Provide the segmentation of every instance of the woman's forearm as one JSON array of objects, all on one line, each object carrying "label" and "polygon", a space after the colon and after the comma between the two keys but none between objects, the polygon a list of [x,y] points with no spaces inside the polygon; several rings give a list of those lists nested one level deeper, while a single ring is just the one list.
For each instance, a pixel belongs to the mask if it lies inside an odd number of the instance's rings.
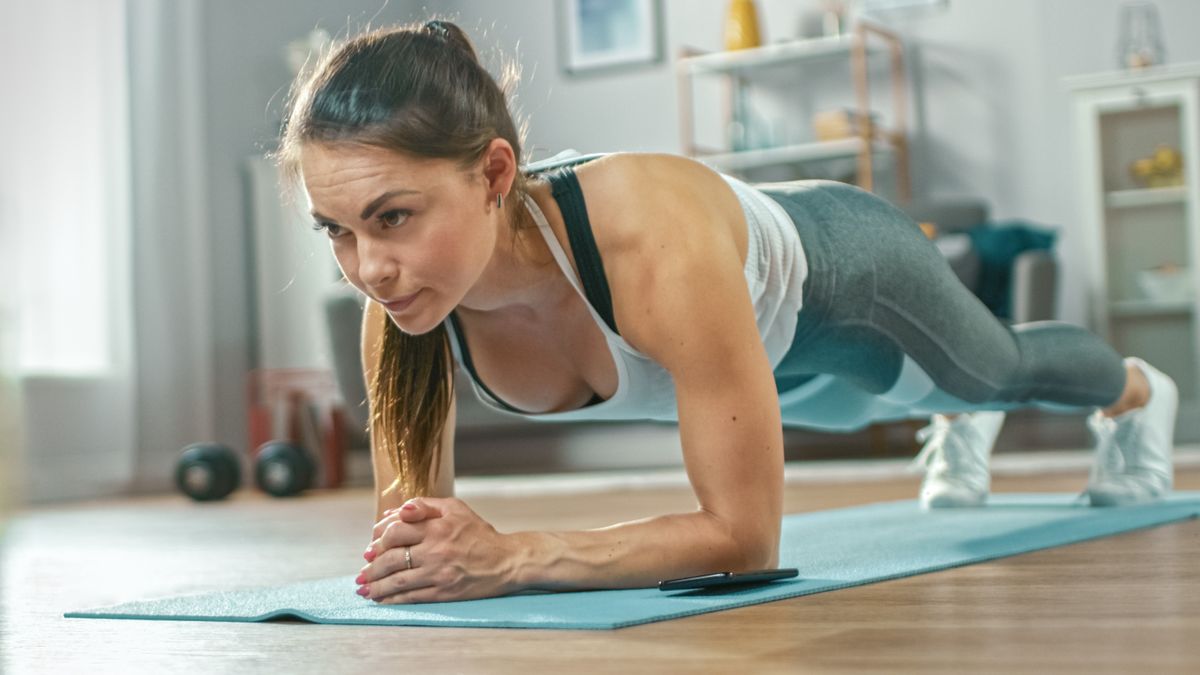
[{"label": "woman's forearm", "polygon": [[710,513],[697,511],[692,513],[663,515],[591,530],[558,532],[533,531],[512,533],[519,553],[514,570],[516,585],[520,588],[558,591],[591,589],[653,587],[661,580],[721,571],[736,571],[773,567],[777,558],[777,547],[770,552],[745,550],[729,527]]}]

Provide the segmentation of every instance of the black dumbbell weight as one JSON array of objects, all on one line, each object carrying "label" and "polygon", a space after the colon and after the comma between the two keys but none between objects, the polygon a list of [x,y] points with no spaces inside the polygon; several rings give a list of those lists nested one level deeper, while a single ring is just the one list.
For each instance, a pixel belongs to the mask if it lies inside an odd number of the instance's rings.
[{"label": "black dumbbell weight", "polygon": [[273,496],[282,497],[295,495],[311,487],[315,476],[316,468],[314,460],[302,446],[284,441],[269,441],[261,446],[255,456],[255,476],[258,487]]},{"label": "black dumbbell weight", "polygon": [[223,499],[236,489],[240,482],[240,468],[237,456],[229,447],[215,443],[197,443],[188,446],[183,450],[177,465],[175,480],[178,488],[196,501],[210,501]]}]

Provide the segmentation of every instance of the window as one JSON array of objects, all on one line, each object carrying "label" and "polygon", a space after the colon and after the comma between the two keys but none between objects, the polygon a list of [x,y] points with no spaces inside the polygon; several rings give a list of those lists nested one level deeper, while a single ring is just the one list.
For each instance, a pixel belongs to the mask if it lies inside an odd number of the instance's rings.
[{"label": "window", "polygon": [[12,29],[0,44],[0,90],[15,93],[5,104],[0,126],[5,152],[0,157],[0,224],[7,253],[5,291],[9,314],[16,314],[15,359],[18,372],[59,375],[105,374],[118,365],[116,343],[127,327],[129,256],[129,156],[127,63],[123,0],[46,0],[5,5],[4,23]]}]

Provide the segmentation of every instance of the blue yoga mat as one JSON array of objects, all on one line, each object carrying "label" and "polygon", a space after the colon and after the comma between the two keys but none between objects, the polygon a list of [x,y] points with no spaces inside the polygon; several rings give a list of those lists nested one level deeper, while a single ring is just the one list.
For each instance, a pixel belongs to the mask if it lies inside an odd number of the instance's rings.
[{"label": "blue yoga mat", "polygon": [[570,592],[533,592],[479,600],[401,605],[378,605],[355,594],[354,574],[266,588],[215,592],[135,602],[64,614],[68,618],[98,618],[254,622],[280,618],[296,618],[317,623],[517,628],[611,629],[778,600],[930,572],[1179,521],[1200,516],[1200,492],[1177,492],[1160,502],[1143,506],[1094,508],[1068,494],[994,494],[985,507],[922,511],[915,499],[784,516],[780,566],[799,568],[800,577],[752,587],[661,592],[655,588]]}]

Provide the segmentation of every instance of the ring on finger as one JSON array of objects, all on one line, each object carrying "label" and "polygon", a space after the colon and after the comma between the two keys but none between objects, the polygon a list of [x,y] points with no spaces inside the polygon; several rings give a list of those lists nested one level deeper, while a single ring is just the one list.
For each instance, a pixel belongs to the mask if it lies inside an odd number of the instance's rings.
[{"label": "ring on finger", "polygon": [[404,550],[407,569],[412,569],[413,565],[410,546],[406,546]]}]

